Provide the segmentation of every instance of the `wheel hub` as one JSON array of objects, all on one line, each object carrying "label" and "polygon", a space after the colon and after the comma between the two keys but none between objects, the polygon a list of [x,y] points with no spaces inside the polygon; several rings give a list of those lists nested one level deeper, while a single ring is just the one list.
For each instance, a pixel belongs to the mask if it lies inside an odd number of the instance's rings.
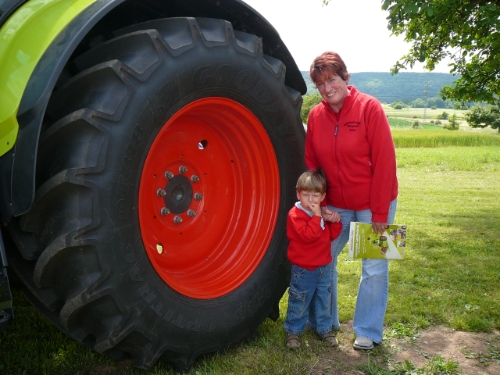
[{"label": "wheel hub", "polygon": [[184,213],[190,206],[192,202],[193,198],[193,188],[190,180],[186,177],[182,175],[175,176],[166,183],[165,190],[166,194],[163,198],[166,207],[171,213],[178,214]]}]

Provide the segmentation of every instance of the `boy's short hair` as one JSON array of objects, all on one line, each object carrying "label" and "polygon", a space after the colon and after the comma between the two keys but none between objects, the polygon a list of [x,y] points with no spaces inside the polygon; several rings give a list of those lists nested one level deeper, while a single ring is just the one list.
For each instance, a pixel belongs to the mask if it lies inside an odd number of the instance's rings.
[{"label": "boy's short hair", "polygon": [[318,192],[322,194],[326,193],[326,186],[327,184],[325,175],[322,169],[315,170],[309,170],[303,173],[299,178],[296,185],[296,190],[300,192],[301,191],[309,191]]}]

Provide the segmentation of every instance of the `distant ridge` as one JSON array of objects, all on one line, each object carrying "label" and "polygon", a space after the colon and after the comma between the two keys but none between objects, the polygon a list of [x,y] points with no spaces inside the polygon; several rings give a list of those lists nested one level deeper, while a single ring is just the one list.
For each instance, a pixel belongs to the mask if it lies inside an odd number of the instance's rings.
[{"label": "distant ridge", "polygon": [[[458,77],[448,73],[424,73],[402,72],[394,75],[384,72],[363,72],[361,73],[352,73],[349,84],[353,85],[360,91],[376,97],[380,102],[391,103],[397,101],[401,101],[408,102],[418,98],[430,98],[439,96],[439,91],[443,86],[452,84]],[[302,74],[307,85],[308,89],[307,94],[318,93],[307,72],[303,71]],[[428,93],[426,94],[426,83]]]}]

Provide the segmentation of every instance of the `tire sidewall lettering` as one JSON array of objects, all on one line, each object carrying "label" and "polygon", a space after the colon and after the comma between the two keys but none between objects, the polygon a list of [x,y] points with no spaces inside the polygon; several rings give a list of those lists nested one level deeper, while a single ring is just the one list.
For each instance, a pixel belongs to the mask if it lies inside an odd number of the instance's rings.
[{"label": "tire sidewall lettering", "polygon": [[185,329],[189,331],[197,332],[202,331],[206,333],[209,333],[215,330],[217,326],[216,321],[212,318],[186,317],[182,312],[176,310],[172,307],[167,307],[169,304],[160,300],[152,288],[149,287],[147,283],[144,283],[138,287],[137,291],[140,297],[148,306],[160,319],[169,323],[181,329]]},{"label": "tire sidewall lettering", "polygon": [[215,80],[218,86],[224,86],[230,83],[232,80],[234,76],[234,70],[230,65],[226,64],[221,66],[216,70],[215,75]]},{"label": "tire sidewall lettering", "polygon": [[240,91],[247,92],[260,104],[270,103],[275,95],[272,92],[262,79],[258,79],[254,74],[247,70],[240,71],[235,75],[234,73],[235,69],[226,63],[217,67],[208,65],[198,68],[193,76],[193,88],[199,88],[216,86],[220,87],[233,85]]},{"label": "tire sidewall lettering", "polygon": [[241,91],[245,91],[249,90],[252,86],[255,79],[252,73],[246,70],[243,70],[236,75],[234,82],[236,86],[237,89]]},{"label": "tire sidewall lettering", "polygon": [[193,76],[193,79],[194,87],[202,88],[205,87],[210,86],[211,80],[212,82],[213,75],[210,74],[211,67],[209,66],[202,66],[196,70]]},{"label": "tire sidewall lettering", "polygon": [[[235,89],[241,93],[245,93],[254,99],[256,103],[253,110],[258,116],[270,134],[275,133],[278,138],[286,137],[289,127],[289,123],[287,113],[281,100],[278,99],[278,95],[271,90],[264,77],[259,77],[246,68],[237,72],[233,67],[227,64],[220,65],[205,65],[197,69],[193,77],[193,89],[202,89],[206,87],[217,87],[229,90]],[[271,113],[271,116],[265,114],[259,115],[261,112]],[[294,141],[296,137],[292,135]],[[272,119],[267,121],[264,119]]]}]

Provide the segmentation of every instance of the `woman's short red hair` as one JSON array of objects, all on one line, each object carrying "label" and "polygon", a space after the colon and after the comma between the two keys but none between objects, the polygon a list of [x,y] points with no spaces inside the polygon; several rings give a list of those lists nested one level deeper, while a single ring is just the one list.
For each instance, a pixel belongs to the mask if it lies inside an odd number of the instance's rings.
[{"label": "woman's short red hair", "polygon": [[330,78],[334,75],[341,77],[344,81],[349,82],[350,75],[344,62],[338,53],[330,51],[328,51],[315,58],[310,68],[310,76],[313,82],[316,83],[322,80],[326,80]]}]

